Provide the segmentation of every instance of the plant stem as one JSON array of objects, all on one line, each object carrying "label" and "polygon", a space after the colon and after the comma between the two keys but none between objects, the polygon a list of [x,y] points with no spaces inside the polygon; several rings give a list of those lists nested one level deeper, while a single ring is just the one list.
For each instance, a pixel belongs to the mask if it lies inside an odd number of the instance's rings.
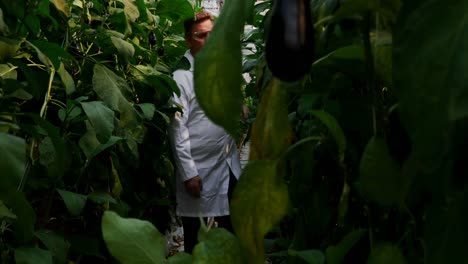
[{"label": "plant stem", "polygon": [[372,99],[373,132],[375,136],[377,133],[377,128],[376,107],[377,103],[376,94],[375,79],[374,60],[373,60],[371,44],[370,39],[370,23],[371,13],[367,12],[364,16],[363,27],[362,31],[363,37],[364,51],[365,55],[366,71],[368,75],[367,82],[367,88],[371,91]]},{"label": "plant stem", "polygon": [[[30,149],[30,160],[26,165],[26,169],[21,179],[17,189],[18,191],[22,191],[24,187],[31,164],[29,163],[34,163],[35,160],[34,157],[35,152],[36,148],[36,140],[37,139],[33,138]],[[52,66],[50,69],[50,75],[47,92],[45,96],[43,104],[40,111],[40,116],[41,118],[45,118],[47,106],[48,104],[52,99],[50,94],[51,94],[53,80],[55,75],[55,70]]]}]

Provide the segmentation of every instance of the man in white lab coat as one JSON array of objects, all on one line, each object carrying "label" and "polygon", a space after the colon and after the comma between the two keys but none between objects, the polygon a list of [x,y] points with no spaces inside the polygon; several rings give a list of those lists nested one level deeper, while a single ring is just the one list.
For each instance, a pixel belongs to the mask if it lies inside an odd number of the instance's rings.
[{"label": "man in white lab coat", "polygon": [[182,106],[182,112],[176,112],[172,122],[171,131],[171,141],[173,148],[176,173],[176,196],[177,202],[176,213],[182,220],[184,231],[184,243],[185,251],[190,253],[197,242],[197,233],[200,226],[199,217],[203,217],[205,221],[209,217],[213,217],[219,226],[232,231],[229,208],[229,199],[234,186],[241,173],[239,157],[235,142],[231,136],[221,127],[213,123],[205,114],[196,100],[193,82],[194,57],[203,46],[213,27],[213,16],[204,10],[196,13],[195,18],[185,22],[185,39],[190,49],[183,55],[190,63],[190,70],[177,70],[173,73],[173,77],[180,89],[180,97],[174,95],[174,101]]}]

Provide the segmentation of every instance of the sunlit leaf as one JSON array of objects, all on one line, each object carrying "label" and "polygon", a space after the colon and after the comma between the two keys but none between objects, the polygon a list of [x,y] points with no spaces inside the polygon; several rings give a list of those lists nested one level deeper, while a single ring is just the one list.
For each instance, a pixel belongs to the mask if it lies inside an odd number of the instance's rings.
[{"label": "sunlit leaf", "polygon": [[110,109],[101,101],[94,101],[92,102],[82,102],[81,104],[90,122],[94,128],[96,136],[101,143],[104,143],[108,141],[114,129],[114,112]]},{"label": "sunlit leaf", "polygon": [[291,128],[289,124],[287,102],[287,90],[281,85],[283,84],[275,79],[270,82],[270,84],[262,96],[256,119],[253,125],[252,130],[250,149],[250,160],[269,159],[276,159],[288,148],[293,136]]},{"label": "sunlit leaf", "polygon": [[112,109],[120,112],[120,118],[121,122],[124,127],[133,128],[137,124],[136,113],[133,107],[126,98],[130,95],[131,91],[129,86],[125,79],[117,75],[112,71],[106,67],[98,64],[94,65],[94,73],[92,81],[94,90],[105,104]]},{"label": "sunlit leaf", "polygon": [[134,46],[126,40],[112,36],[111,35],[111,40],[113,44],[116,48],[119,54],[124,60],[128,61],[128,59],[134,56],[135,50]]},{"label": "sunlit leaf", "polygon": [[408,178],[403,175],[397,162],[390,155],[387,144],[383,138],[374,136],[368,143],[361,158],[359,170],[359,186],[358,188],[363,196],[371,201],[376,202],[384,206],[391,206],[403,201],[406,195]]},{"label": "sunlit leaf", "polygon": [[69,95],[75,92],[75,83],[72,76],[71,76],[65,68],[63,63],[61,63],[59,68],[57,72],[59,75],[65,87],[66,91],[67,94]]},{"label": "sunlit leaf", "polygon": [[165,261],[166,240],[150,222],[137,219],[120,217],[117,213],[110,211],[105,211],[101,223],[103,237],[108,249],[113,256],[122,263],[132,263],[149,264],[164,263]]},{"label": "sunlit leaf", "polygon": [[199,243],[195,247],[193,251],[193,263],[221,263],[232,264],[243,263],[245,262],[241,248],[238,239],[232,234],[226,230],[222,228],[215,228],[210,230],[206,233],[201,235],[199,234]]},{"label": "sunlit leaf", "polygon": [[50,251],[44,250],[39,248],[29,247],[21,247],[16,249],[15,250],[15,263],[18,264],[54,264],[53,259],[51,254]]},{"label": "sunlit leaf", "polygon": [[87,197],[88,196],[64,190],[57,189],[58,192],[62,198],[69,212],[72,216],[76,216],[80,215],[86,203]]},{"label": "sunlit leaf", "polygon": [[140,15],[138,8],[135,3],[135,0],[117,0],[123,3],[125,5],[124,10],[124,11],[128,18],[131,22],[135,22],[138,18]]},{"label": "sunlit leaf", "polygon": [[23,138],[18,137],[4,133],[0,133],[0,149],[3,151],[0,151],[0,165],[2,177],[0,184],[0,190],[14,189],[18,187],[21,179],[24,175],[26,167],[26,144]]},{"label": "sunlit leaf", "polygon": [[287,211],[289,201],[287,187],[283,180],[283,174],[277,168],[277,161],[254,161],[248,163],[243,172],[235,189],[231,204],[231,217],[235,231],[240,240],[242,245],[248,256],[249,263],[264,263],[265,254],[263,238],[266,233],[283,218]]},{"label": "sunlit leaf", "polygon": [[50,0],[50,2],[52,2],[56,8],[56,9],[60,11],[68,17],[71,15],[71,10],[66,1],[64,0]]},{"label": "sunlit leaf", "polygon": [[240,1],[226,1],[223,11],[217,19],[210,37],[202,50],[196,55],[194,72],[195,80],[194,85],[197,99],[200,105],[204,110],[207,116],[215,123],[221,126],[232,135],[236,135],[240,116],[243,99],[241,90],[242,78],[242,59],[240,38],[240,34],[243,32],[245,19],[244,9],[248,6],[253,6],[253,0],[242,0]]}]

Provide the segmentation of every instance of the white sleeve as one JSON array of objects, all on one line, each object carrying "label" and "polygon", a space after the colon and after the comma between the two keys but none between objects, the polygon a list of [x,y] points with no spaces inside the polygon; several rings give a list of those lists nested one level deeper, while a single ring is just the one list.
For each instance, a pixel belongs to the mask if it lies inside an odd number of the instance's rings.
[{"label": "white sleeve", "polygon": [[174,96],[174,101],[183,107],[183,114],[177,111],[172,118],[171,127],[171,137],[175,161],[175,166],[182,181],[188,180],[198,175],[198,172],[194,161],[191,155],[190,133],[186,125],[188,117],[190,113],[190,99],[188,94],[187,96],[187,84],[184,85],[184,81],[178,80],[178,78],[174,78],[181,92],[180,97]]}]

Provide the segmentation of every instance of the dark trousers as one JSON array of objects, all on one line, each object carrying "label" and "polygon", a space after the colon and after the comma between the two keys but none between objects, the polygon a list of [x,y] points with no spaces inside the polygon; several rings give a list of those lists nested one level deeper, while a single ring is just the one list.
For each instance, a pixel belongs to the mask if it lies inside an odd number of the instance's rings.
[{"label": "dark trousers", "polygon": [[[183,227],[184,231],[184,252],[191,254],[194,248],[197,243],[197,236],[199,229],[201,225],[200,223],[200,219],[196,217],[181,217]],[[230,232],[234,233],[230,217],[230,215],[216,217],[213,218],[218,223],[218,227],[224,228]],[[228,191],[228,199],[230,202],[234,188],[237,182],[237,180],[230,170],[230,175]],[[207,218],[203,218],[205,225],[207,222]]]}]

